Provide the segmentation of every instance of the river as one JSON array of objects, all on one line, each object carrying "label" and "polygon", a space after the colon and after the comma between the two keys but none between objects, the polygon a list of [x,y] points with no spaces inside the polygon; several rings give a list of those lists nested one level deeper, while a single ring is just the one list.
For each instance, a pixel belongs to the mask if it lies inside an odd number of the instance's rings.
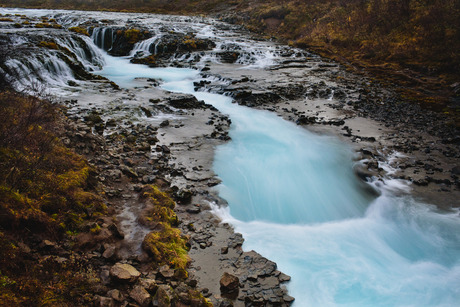
[{"label": "river", "polygon": [[[232,123],[230,131],[231,141],[215,149],[214,170],[222,182],[217,188],[221,197],[229,202],[229,207],[213,206],[213,212],[225,222],[232,224],[245,238],[244,249],[257,251],[278,264],[279,269],[293,277],[288,286],[290,294],[296,298],[295,306],[456,306],[460,300],[460,224],[457,211],[441,212],[434,206],[416,201],[410,194],[408,182],[387,177],[363,183],[353,173],[353,150],[335,137],[318,135],[283,119],[272,112],[257,110],[235,104],[229,96],[203,91],[195,91],[193,82],[204,80],[197,70],[188,68],[149,68],[129,63],[129,58],[111,57],[101,50],[105,65],[97,73],[106,77],[123,87],[134,87],[136,77],[162,79],[161,88],[168,91],[192,94],[230,116]],[[251,69],[263,69],[270,66],[277,54],[261,50],[251,64]],[[212,38],[217,33],[203,27],[200,36]],[[373,197],[363,185],[368,185],[379,192],[379,196]],[[380,165],[389,169],[389,165]]]}]

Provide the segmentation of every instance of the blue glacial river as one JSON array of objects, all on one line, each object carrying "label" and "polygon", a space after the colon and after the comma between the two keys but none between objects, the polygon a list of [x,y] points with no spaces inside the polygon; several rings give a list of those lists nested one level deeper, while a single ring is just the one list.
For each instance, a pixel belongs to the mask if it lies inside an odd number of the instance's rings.
[{"label": "blue glacial river", "polygon": [[434,207],[416,202],[406,193],[398,193],[408,188],[403,182],[392,180],[372,183],[382,194],[377,198],[370,198],[352,172],[352,151],[334,138],[313,134],[271,113],[251,109],[233,104],[230,98],[220,95],[193,91],[193,81],[199,78],[198,72],[190,69],[164,68],[153,69],[131,64],[127,59],[105,56],[106,67],[99,73],[128,88],[135,76],[164,79],[162,88],[172,91],[193,94],[231,117],[230,142],[217,148],[213,168],[222,181],[219,190],[221,196],[229,202],[229,208],[215,208],[214,212],[245,236],[245,250],[254,249],[266,257],[277,262],[279,269],[293,277],[288,286],[291,295],[296,298],[295,307],[312,306],[458,306],[460,299],[460,225],[457,213],[438,213]]}]

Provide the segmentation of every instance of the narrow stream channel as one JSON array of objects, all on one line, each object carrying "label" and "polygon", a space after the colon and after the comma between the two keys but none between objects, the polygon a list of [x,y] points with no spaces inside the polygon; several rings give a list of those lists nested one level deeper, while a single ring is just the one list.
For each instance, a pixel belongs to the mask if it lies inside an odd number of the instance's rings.
[{"label": "narrow stream channel", "polygon": [[290,294],[296,298],[294,306],[455,306],[460,298],[459,284],[460,280],[460,227],[457,213],[441,214],[433,207],[416,202],[408,196],[398,196],[399,192],[408,188],[403,182],[392,180],[372,183],[383,195],[375,199],[370,198],[352,173],[352,151],[334,138],[313,134],[268,112],[255,110],[233,104],[229,97],[205,92],[193,92],[193,81],[200,77],[197,72],[189,69],[166,68],[153,69],[131,64],[125,59],[106,56],[108,65],[99,73],[126,87],[134,77],[160,78],[165,81],[161,88],[174,92],[191,93],[229,115],[232,121],[230,134],[232,141],[217,148],[214,169],[223,182],[219,187],[220,195],[230,203],[228,208],[215,208],[214,212],[244,235],[246,250],[252,249],[277,262],[280,270],[292,276],[289,286]]}]

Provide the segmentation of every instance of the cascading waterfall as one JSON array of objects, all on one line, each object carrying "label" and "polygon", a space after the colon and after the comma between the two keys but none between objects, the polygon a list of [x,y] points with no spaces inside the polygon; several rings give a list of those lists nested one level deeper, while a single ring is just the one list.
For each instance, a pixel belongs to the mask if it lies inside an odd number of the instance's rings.
[{"label": "cascading waterfall", "polygon": [[110,27],[97,27],[99,28],[94,28],[91,37],[96,46],[106,51],[110,51],[110,50],[113,46],[115,33],[114,33],[112,28]]},{"label": "cascading waterfall", "polygon": [[[79,37],[71,36],[63,36],[49,37],[48,41],[56,43],[62,49],[66,49],[76,57],[74,58],[58,50],[42,48],[37,52],[33,54],[7,60],[5,64],[7,70],[7,74],[14,76],[15,83],[15,87],[19,90],[31,90],[29,89],[41,90],[37,86],[42,87],[46,85],[48,87],[60,88],[68,86],[67,82],[72,81],[76,82],[75,74],[68,62],[77,62],[88,71],[99,71],[104,64],[104,58],[100,50],[94,44],[89,37],[83,36]],[[31,44],[26,38],[17,36],[12,36],[11,43],[16,46]]]},{"label": "cascading waterfall", "polygon": [[129,56],[132,57],[139,55],[143,56],[147,56],[151,54],[157,54],[158,52],[157,45],[163,35],[164,34],[158,33],[157,34],[150,38],[139,42],[135,44],[132,51],[131,51]]},{"label": "cascading waterfall", "polygon": [[67,36],[69,37],[56,38],[56,42],[62,47],[64,47],[71,51],[83,65],[87,71],[96,71],[101,69],[104,64],[104,59],[102,54],[99,49],[95,47],[90,38],[85,36],[82,36],[77,39],[72,36]]},{"label": "cascading waterfall", "polygon": [[18,76],[15,87],[22,90],[42,84],[61,86],[67,86],[66,82],[69,80],[75,80],[73,72],[66,62],[55,53],[57,52],[49,51],[43,54],[37,54],[32,57],[27,57],[20,59],[13,59],[7,60],[5,64],[8,69],[8,74],[15,76]]}]

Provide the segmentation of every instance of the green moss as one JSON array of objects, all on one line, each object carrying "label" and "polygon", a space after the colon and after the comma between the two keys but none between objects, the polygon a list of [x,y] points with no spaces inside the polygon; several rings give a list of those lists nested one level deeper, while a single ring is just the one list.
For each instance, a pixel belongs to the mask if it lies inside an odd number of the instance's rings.
[{"label": "green moss", "polygon": [[124,36],[128,39],[129,43],[134,44],[141,40],[142,34],[141,36],[141,31],[138,29],[132,28],[134,29],[129,29],[125,31],[124,32]]},{"label": "green moss", "polygon": [[187,239],[182,237],[179,229],[171,227],[168,223],[162,223],[163,230],[149,233],[145,238],[143,244],[144,249],[150,254],[157,263],[162,264],[167,264],[177,269],[185,269],[191,261],[189,255],[188,257]]},{"label": "green moss", "polygon": [[43,47],[45,48],[57,50],[59,49],[58,45],[54,42],[41,41],[38,45],[39,47]]},{"label": "green moss", "polygon": [[78,33],[81,34],[88,36],[89,36],[89,34],[86,28],[80,27],[70,27],[68,30],[72,32]]},{"label": "green moss", "polygon": [[51,24],[47,23],[39,23],[35,24],[35,27],[38,28],[51,28],[55,27]]}]

